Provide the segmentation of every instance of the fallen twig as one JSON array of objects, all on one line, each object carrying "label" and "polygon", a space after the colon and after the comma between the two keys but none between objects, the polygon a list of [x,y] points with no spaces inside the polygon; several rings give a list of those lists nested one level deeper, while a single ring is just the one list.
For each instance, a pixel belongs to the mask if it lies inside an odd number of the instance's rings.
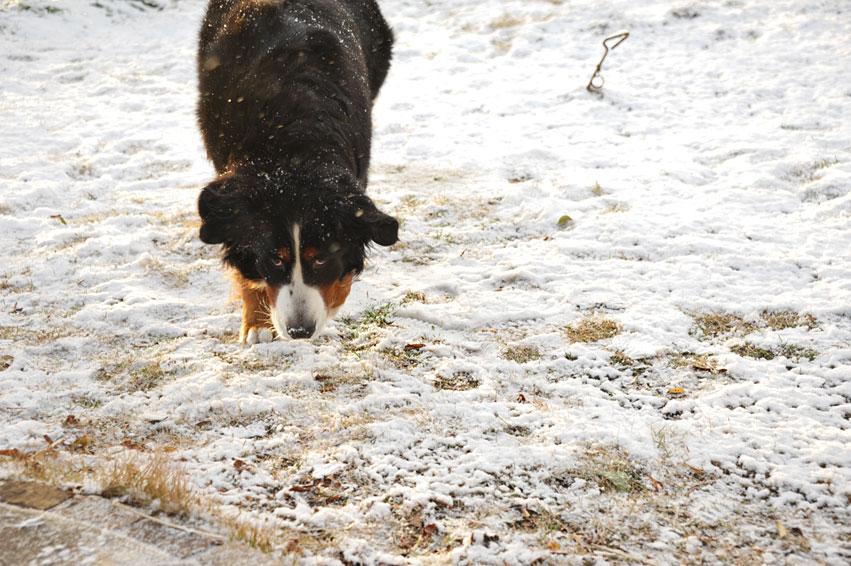
[{"label": "fallen twig", "polygon": [[211,538],[223,542],[229,541],[226,537],[213,533],[179,525],[150,515],[142,512],[134,508],[116,501],[112,501],[113,505],[117,507],[130,512],[136,515],[150,520],[168,527],[203,536]]},{"label": "fallen twig", "polygon": [[[605,81],[600,73],[602,65],[610,49],[614,49],[629,37],[629,31],[624,31],[608,37],[603,41],[603,44],[605,51],[592,76],[587,86],[587,90],[594,93],[600,93],[605,83]],[[618,40],[611,46],[607,43],[613,40]]]}]

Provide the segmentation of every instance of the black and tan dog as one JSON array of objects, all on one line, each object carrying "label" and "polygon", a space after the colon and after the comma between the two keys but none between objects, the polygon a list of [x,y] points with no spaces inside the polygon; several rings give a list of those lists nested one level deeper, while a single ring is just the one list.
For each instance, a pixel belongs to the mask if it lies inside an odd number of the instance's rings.
[{"label": "black and tan dog", "polygon": [[232,268],[244,302],[240,341],[249,343],[271,339],[271,328],[281,337],[312,338],[346,301],[354,276],[362,271],[368,244],[391,245],[397,241],[398,221],[378,210],[365,192],[370,153],[371,107],[389,69],[393,37],[374,0],[211,0],[202,25],[198,58],[199,88],[198,119],[208,154],[219,176],[202,191],[198,203],[202,223],[200,235],[203,242],[223,245],[225,263]]}]

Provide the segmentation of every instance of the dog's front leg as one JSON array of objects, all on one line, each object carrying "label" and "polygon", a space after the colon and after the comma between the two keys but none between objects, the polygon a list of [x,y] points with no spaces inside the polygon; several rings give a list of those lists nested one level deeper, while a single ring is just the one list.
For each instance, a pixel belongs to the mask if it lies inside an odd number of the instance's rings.
[{"label": "dog's front leg", "polygon": [[273,338],[272,323],[270,317],[268,300],[265,283],[250,281],[236,274],[235,279],[240,292],[243,303],[242,319],[239,338],[241,344],[250,345],[260,342],[270,342]]}]

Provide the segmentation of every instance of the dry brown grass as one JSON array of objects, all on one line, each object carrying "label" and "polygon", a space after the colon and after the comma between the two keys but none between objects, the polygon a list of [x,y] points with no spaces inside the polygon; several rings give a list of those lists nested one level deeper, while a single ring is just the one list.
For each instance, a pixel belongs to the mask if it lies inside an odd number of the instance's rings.
[{"label": "dry brown grass", "polygon": [[503,29],[507,28],[516,27],[524,23],[523,19],[513,16],[509,14],[503,14],[502,16],[495,20],[490,23],[490,27],[493,29]]},{"label": "dry brown grass", "polygon": [[632,208],[628,205],[620,203],[609,203],[606,207],[601,214],[607,214],[620,213],[629,211]]},{"label": "dry brown grass", "polygon": [[187,472],[166,451],[157,451],[150,454],[128,451],[115,456],[91,458],[86,459],[57,449],[57,443],[52,443],[48,448],[29,453],[16,450],[0,450],[0,466],[6,467],[15,478],[39,481],[54,486],[93,484],[97,486],[104,497],[125,497],[133,505],[152,506],[158,510],[172,515],[185,517],[198,516],[210,522],[225,533],[232,540],[244,542],[267,552],[276,544],[276,529],[272,526],[238,516],[224,515],[216,503],[204,497],[194,488]]},{"label": "dry brown grass", "polygon": [[749,322],[745,322],[741,316],[715,311],[707,313],[702,313],[696,312],[690,313],[695,322],[697,331],[699,332],[701,337],[711,338],[735,332],[747,334],[756,330],[756,325]]},{"label": "dry brown grass", "polygon": [[631,461],[628,455],[618,447],[598,445],[591,445],[586,447],[583,459],[584,463],[584,468],[578,471],[578,476],[598,484],[602,491],[632,492],[644,490],[647,474],[642,467]]},{"label": "dry brown grass", "polygon": [[674,356],[670,360],[670,365],[675,368],[689,368],[697,371],[708,372],[714,374],[723,373],[727,370],[723,368],[719,368],[717,360],[711,358],[707,355],[702,355],[687,353]]},{"label": "dry brown grass", "polygon": [[541,358],[541,354],[535,346],[522,345],[521,345],[507,347],[503,352],[503,357],[519,364],[527,363]]},{"label": "dry brown grass", "polygon": [[215,516],[215,522],[219,528],[226,532],[231,540],[240,541],[265,552],[272,551],[278,539],[278,530],[274,525],[264,522],[263,523],[236,515],[223,515],[212,506],[207,508],[207,514]]},{"label": "dry brown grass", "polygon": [[40,345],[60,339],[80,334],[78,330],[67,324],[61,323],[46,328],[38,329],[34,329],[24,326],[8,326],[0,325],[0,340],[10,340],[17,343],[22,342],[28,345]]},{"label": "dry brown grass", "polygon": [[746,320],[741,316],[735,314],[716,311],[706,312],[688,312],[695,322],[695,332],[701,339],[709,339],[730,334],[739,336],[743,336],[759,330],[765,328],[777,331],[795,327],[806,327],[809,331],[818,328],[818,322],[816,318],[810,315],[804,315],[791,311],[764,311],[759,315],[759,319],[754,321]]},{"label": "dry brown grass", "polygon": [[622,328],[615,320],[592,315],[584,318],[566,328],[566,333],[569,340],[573,343],[581,342],[586,343],[596,342],[614,337],[621,332]]},{"label": "dry brown grass", "polygon": [[150,255],[145,257],[140,261],[140,265],[148,272],[160,273],[165,284],[172,288],[184,288],[189,282],[192,269],[177,267],[155,256]]},{"label": "dry brown grass", "polygon": [[465,391],[478,387],[480,382],[472,373],[465,371],[460,371],[448,376],[437,375],[434,380],[433,385],[435,389],[440,390]]},{"label": "dry brown grass", "polygon": [[784,330],[788,328],[804,326],[811,330],[818,327],[817,319],[811,315],[804,315],[791,311],[764,311],[761,315],[762,320],[764,321],[766,326],[776,331]]},{"label": "dry brown grass", "polygon": [[140,505],[153,504],[161,510],[172,515],[188,516],[199,506],[199,497],[192,487],[187,474],[183,468],[174,464],[165,452],[156,452],[146,458],[134,452],[127,452],[107,462],[96,470],[95,480],[101,487],[102,494],[108,497],[128,496],[131,502]]}]

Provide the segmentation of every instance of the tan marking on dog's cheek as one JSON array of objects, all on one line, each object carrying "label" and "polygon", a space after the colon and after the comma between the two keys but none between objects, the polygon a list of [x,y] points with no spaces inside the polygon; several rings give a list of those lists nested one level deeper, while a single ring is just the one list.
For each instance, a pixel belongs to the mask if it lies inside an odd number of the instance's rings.
[{"label": "tan marking on dog's cheek", "polygon": [[276,301],[281,287],[275,286],[266,286],[266,292],[270,309],[274,309],[276,305]]},{"label": "tan marking on dog's cheek", "polygon": [[341,280],[325,286],[320,287],[320,293],[329,312],[342,306],[345,302],[350,293],[354,275],[350,273]]}]

